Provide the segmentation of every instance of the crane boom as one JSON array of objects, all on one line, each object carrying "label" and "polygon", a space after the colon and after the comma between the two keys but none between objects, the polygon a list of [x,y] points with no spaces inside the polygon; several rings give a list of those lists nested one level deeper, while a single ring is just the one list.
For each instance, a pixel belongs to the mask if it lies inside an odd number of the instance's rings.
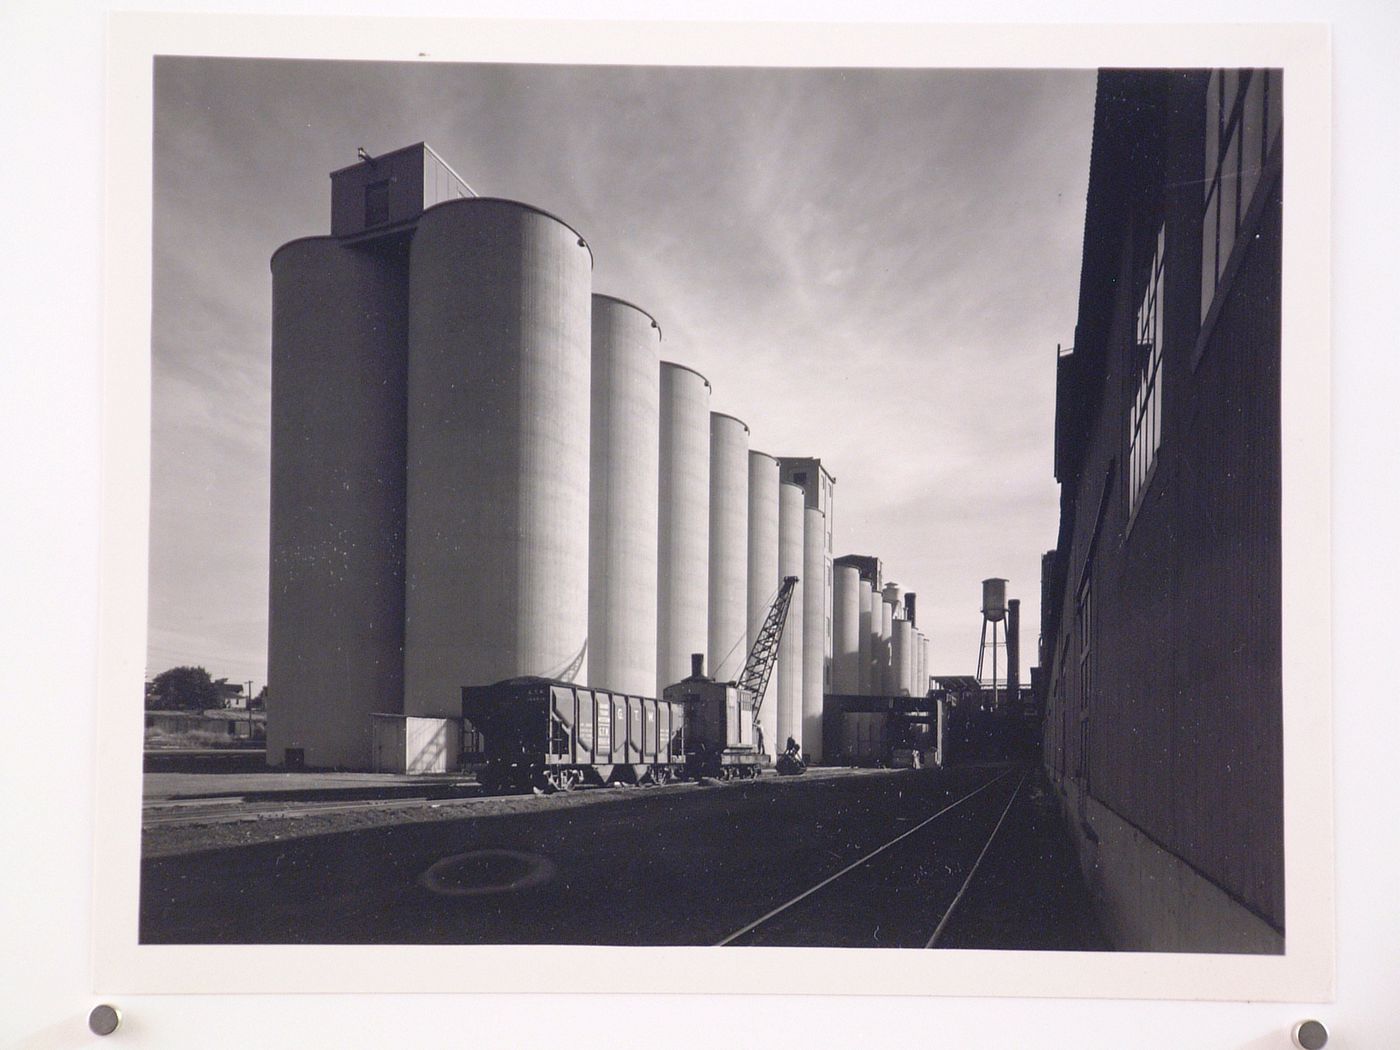
[{"label": "crane boom", "polygon": [[797,576],[785,576],[748,655],[743,669],[736,682],[737,686],[750,692],[754,697],[753,717],[756,724],[776,658],[795,586],[799,579]]}]

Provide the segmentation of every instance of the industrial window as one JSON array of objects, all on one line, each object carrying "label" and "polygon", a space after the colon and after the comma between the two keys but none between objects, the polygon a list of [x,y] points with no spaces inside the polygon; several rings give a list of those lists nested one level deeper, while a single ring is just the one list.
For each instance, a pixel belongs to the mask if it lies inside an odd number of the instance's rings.
[{"label": "industrial window", "polygon": [[365,189],[365,226],[374,226],[385,222],[389,217],[389,181],[386,180],[369,184]]},{"label": "industrial window", "polygon": [[1135,320],[1135,364],[1137,379],[1129,419],[1128,492],[1130,513],[1136,508],[1155,461],[1161,435],[1162,385],[1160,381],[1163,335],[1163,295],[1165,228],[1165,223],[1158,229],[1146,287]]},{"label": "industrial window", "polygon": [[1200,316],[1203,323],[1213,302],[1258,184],[1264,163],[1279,135],[1282,113],[1281,70],[1215,70],[1210,74],[1206,93],[1201,297]]},{"label": "industrial window", "polygon": [[794,484],[805,485],[807,481],[807,472],[794,472],[793,477]]}]

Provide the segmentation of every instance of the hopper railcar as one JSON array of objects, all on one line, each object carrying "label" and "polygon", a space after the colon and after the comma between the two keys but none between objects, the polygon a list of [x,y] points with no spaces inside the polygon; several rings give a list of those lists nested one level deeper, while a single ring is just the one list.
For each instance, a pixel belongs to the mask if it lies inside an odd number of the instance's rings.
[{"label": "hopper railcar", "polygon": [[605,784],[611,781],[667,783],[685,773],[685,714],[681,703],[618,693],[557,680],[529,677],[506,680],[492,685],[462,688],[463,717],[482,734],[486,767],[478,776],[487,791],[547,787],[567,791],[584,783]]},{"label": "hopper railcar", "polygon": [[638,696],[541,677],[512,678],[492,685],[462,688],[462,718],[483,740],[486,765],[478,777],[488,791],[537,787],[569,790],[585,782],[667,783],[676,778],[708,776],[723,780],[756,778],[769,761],[757,722],[757,712],[767,688],[797,577],[789,576],[782,580],[737,682],[720,682],[704,674],[702,654],[692,654],[692,676],[666,688],[661,698]]}]

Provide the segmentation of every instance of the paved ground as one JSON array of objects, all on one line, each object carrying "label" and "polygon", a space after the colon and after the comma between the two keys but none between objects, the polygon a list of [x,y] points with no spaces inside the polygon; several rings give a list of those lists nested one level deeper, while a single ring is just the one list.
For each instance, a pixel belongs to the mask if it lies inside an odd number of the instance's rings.
[{"label": "paved ground", "polygon": [[[950,771],[823,771],[816,775],[720,785],[580,792],[551,798],[463,799],[359,827],[355,822],[383,818],[361,814],[261,820],[253,845],[197,850],[229,829],[162,829],[148,834],[142,884],[142,940],[151,943],[505,943],[714,944],[900,835],[973,789],[1002,776],[981,793],[742,939],[739,943],[922,946],[966,876],[1023,772],[983,767]],[[1005,855],[990,849],[984,865],[996,878],[990,896],[965,895],[979,914],[999,915],[998,896],[1025,897],[1027,886],[1054,886],[1059,896],[1019,923],[949,922],[960,946],[978,946],[981,925],[1000,947],[1032,947],[1095,936],[1080,917],[1075,878],[1022,864],[1023,847],[1008,841]],[[1023,787],[1002,832],[1019,827],[1050,841],[1054,824],[1035,825],[1031,792]],[[1035,843],[1040,863],[1063,870],[1065,857]]]},{"label": "paved ground", "polygon": [[208,774],[193,772],[153,772],[144,774],[143,800],[147,806],[160,802],[205,800],[222,798],[287,799],[357,794],[361,797],[388,797],[399,794],[424,796],[439,786],[469,782],[471,778],[456,774],[443,776],[321,772],[290,773],[265,770]]}]

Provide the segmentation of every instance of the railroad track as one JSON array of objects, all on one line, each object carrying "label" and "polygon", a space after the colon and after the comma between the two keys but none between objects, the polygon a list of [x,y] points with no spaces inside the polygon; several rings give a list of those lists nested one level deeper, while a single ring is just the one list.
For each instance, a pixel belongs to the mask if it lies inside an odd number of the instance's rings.
[{"label": "railroad track", "polygon": [[841,931],[849,944],[935,948],[981,867],[1030,771],[1021,771],[1007,793],[1014,767],[991,777],[926,818],[717,942],[717,946],[773,945],[830,946],[833,931]]}]

